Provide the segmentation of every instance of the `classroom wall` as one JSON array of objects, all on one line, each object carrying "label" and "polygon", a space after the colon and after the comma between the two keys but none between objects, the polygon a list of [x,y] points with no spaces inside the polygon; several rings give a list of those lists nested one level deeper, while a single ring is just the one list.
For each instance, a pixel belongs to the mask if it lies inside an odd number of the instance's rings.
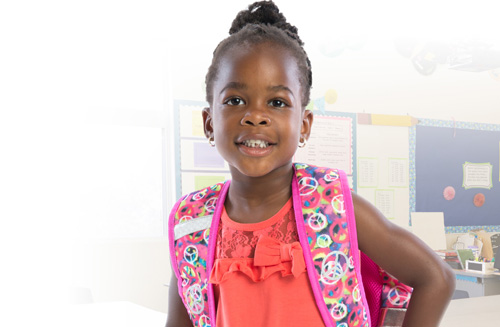
[{"label": "classroom wall", "polygon": [[[131,238],[127,239],[116,239],[85,241],[73,245],[73,284],[71,301],[75,303],[121,301],[129,301],[162,312],[167,312],[168,304],[168,288],[171,272],[168,251],[168,242],[166,238]],[[74,292],[83,289],[87,289],[91,295],[81,292]]]},{"label": "classroom wall", "polygon": [[[454,5],[454,15],[448,15],[447,0],[430,6],[424,1],[411,12],[398,12],[396,6],[392,11],[383,9],[383,2],[379,9],[367,4],[367,10],[373,10],[373,15],[352,5],[333,2],[318,1],[310,14],[304,14],[304,10],[287,1],[276,1],[289,20],[298,28],[313,66],[313,80],[312,99],[323,97],[328,90],[333,89],[337,94],[337,101],[326,109],[345,112],[359,112],[408,115],[425,118],[490,123],[500,123],[500,81],[488,71],[476,72],[453,70],[444,63],[437,64],[434,73],[426,76],[417,71],[411,61],[398,50],[396,40],[417,38],[421,40],[413,50],[413,55],[429,47],[435,48],[426,55],[433,56],[445,55],[439,49],[457,39],[490,39],[498,50],[499,37],[493,34],[493,20],[488,21],[487,13],[475,7],[464,8]],[[233,1],[226,7],[228,19],[217,19],[209,29],[199,29],[194,26],[185,26],[182,35],[176,33],[172,36],[182,50],[172,53],[173,98],[204,101],[204,79],[213,51],[220,40],[226,36],[230,21],[236,12],[245,6],[246,1]],[[474,26],[463,24],[465,17]],[[185,10],[187,5],[180,4],[179,11]],[[172,23],[181,25],[182,17]],[[342,17],[342,10],[346,11],[348,18]],[[424,25],[420,17],[427,15]],[[480,15],[475,16],[475,10],[481,11]],[[348,14],[357,13],[355,17]]]}]

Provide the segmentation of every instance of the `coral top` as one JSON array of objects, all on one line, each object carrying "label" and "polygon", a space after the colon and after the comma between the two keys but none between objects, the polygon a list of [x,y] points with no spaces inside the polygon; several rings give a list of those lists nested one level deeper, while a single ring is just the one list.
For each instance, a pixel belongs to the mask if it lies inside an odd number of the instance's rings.
[{"label": "coral top", "polygon": [[314,296],[309,282],[301,246],[298,239],[291,198],[280,211],[267,220],[252,224],[244,224],[233,221],[228,216],[224,208],[218,230],[216,258],[209,282],[213,283],[217,311],[216,326],[261,327],[325,326],[315,302]]}]

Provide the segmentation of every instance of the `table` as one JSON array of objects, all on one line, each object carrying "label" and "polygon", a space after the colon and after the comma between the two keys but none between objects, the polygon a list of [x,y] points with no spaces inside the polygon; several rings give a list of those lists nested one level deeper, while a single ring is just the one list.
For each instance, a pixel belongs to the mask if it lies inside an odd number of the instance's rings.
[{"label": "table", "polygon": [[492,295],[500,295],[500,273],[492,273],[484,274],[479,272],[463,270],[454,270],[456,277],[456,290],[462,290],[467,291],[470,297],[478,297]]},{"label": "table", "polygon": [[500,326],[500,295],[494,295],[490,296],[476,297],[452,300],[441,322],[440,327],[496,327]]}]

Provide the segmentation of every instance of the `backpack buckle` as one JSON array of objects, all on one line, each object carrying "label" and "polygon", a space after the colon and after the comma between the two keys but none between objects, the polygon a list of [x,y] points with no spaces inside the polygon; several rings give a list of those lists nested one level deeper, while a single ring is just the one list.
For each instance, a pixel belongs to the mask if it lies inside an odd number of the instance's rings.
[{"label": "backpack buckle", "polygon": [[380,314],[380,320],[378,326],[381,327],[399,327],[403,325],[404,318],[406,313],[406,309],[396,308],[382,308]]}]

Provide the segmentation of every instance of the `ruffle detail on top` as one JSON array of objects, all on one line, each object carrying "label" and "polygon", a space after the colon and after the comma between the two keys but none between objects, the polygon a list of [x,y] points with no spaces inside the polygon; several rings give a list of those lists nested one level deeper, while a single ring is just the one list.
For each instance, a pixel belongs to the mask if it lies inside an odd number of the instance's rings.
[{"label": "ruffle detail on top", "polygon": [[215,284],[219,284],[228,279],[231,274],[237,272],[242,273],[249,277],[252,281],[257,282],[264,280],[274,273],[281,272],[282,277],[291,275],[297,277],[306,270],[305,263],[301,246],[299,242],[294,242],[290,244],[286,244],[267,236],[261,236],[256,246],[254,258],[228,258],[216,260],[210,276],[209,282]]}]

